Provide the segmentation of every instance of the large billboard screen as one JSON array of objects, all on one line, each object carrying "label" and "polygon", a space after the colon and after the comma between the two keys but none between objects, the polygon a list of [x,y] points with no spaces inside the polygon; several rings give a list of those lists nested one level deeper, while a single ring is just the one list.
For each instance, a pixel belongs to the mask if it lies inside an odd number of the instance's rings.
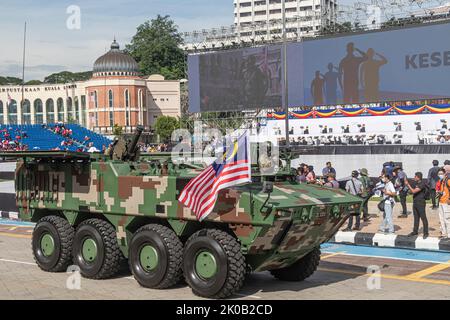
[{"label": "large billboard screen", "polygon": [[190,109],[194,112],[221,111],[249,109],[265,107],[279,107],[282,102],[282,78],[281,47],[276,45],[268,47],[250,48],[209,54],[190,56],[188,60],[189,71]]},{"label": "large billboard screen", "polygon": [[[450,23],[440,23],[392,30],[373,32],[293,43],[288,44],[287,55],[288,89],[288,102],[290,107],[369,103],[450,97],[450,46],[447,40],[450,33]],[[190,110],[194,112],[229,110],[238,110],[257,107],[269,108],[281,106],[282,96],[282,70],[281,47],[268,46],[261,48],[246,49],[235,51],[191,56],[189,60]],[[248,68],[249,55],[258,57],[256,63],[252,62]],[[234,72],[225,72],[227,68],[234,68]],[[231,81],[233,73],[239,81]],[[265,81],[254,81],[265,77]],[[222,68],[216,67],[220,63]],[[215,73],[215,78],[210,77]]]}]

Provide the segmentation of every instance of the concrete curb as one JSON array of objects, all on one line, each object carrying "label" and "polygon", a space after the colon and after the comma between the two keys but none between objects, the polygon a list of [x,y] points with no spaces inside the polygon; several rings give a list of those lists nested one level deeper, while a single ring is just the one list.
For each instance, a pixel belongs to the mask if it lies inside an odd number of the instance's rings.
[{"label": "concrete curb", "polygon": [[408,249],[428,250],[437,251],[446,251],[450,252],[450,240],[442,240],[435,237],[430,237],[424,240],[422,236],[409,237],[402,235],[389,235],[378,233],[348,232],[339,231],[329,242],[358,245],[381,247],[401,248]]}]

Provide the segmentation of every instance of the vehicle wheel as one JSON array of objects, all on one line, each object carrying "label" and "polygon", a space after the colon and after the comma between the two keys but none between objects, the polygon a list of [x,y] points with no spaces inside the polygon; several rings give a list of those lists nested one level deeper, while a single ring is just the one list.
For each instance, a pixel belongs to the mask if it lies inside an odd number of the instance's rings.
[{"label": "vehicle wheel", "polygon": [[42,270],[50,272],[61,272],[66,271],[71,262],[72,245],[74,236],[74,229],[66,219],[56,216],[46,216],[38,221],[34,229],[32,239],[32,248],[35,261]]},{"label": "vehicle wheel", "polygon": [[182,261],[183,247],[182,243],[174,231],[164,226],[156,224],[150,224],[142,227],[136,231],[131,240],[129,248],[129,263],[130,269],[138,283],[144,287],[162,289],[170,287],[178,283],[182,275]]},{"label": "vehicle wheel", "polygon": [[246,270],[245,258],[242,253],[240,244],[234,237],[223,231],[215,229],[203,229],[192,235],[185,244],[183,259],[183,270],[186,281],[196,295],[212,298],[220,299],[230,296],[239,290],[242,286],[245,278]]},{"label": "vehicle wheel", "polygon": [[319,248],[315,248],[315,249],[300,259],[290,266],[283,268],[270,271],[273,276],[278,279],[284,281],[302,281],[311,276],[316,270],[318,266],[320,261],[320,257],[321,253]]},{"label": "vehicle wheel", "polygon": [[115,228],[108,222],[98,219],[90,219],[81,223],[78,227],[75,234],[73,248],[73,256],[74,264],[79,266],[81,275],[87,278],[98,279],[103,279],[108,278],[117,273],[120,268],[120,263],[122,259],[122,255],[117,240]]}]

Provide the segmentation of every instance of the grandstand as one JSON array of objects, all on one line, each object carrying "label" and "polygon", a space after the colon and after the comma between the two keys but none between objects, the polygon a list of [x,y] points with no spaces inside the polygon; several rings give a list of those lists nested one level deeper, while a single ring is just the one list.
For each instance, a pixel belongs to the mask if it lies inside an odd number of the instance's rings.
[{"label": "grandstand", "polygon": [[[50,150],[87,151],[90,145],[101,151],[103,147],[107,148],[111,141],[105,137],[80,126],[75,124],[50,124],[48,125],[0,125],[0,136],[1,144],[0,149],[6,151],[29,150]],[[63,135],[56,133],[54,129],[57,126],[62,126],[71,131],[70,135],[63,136]]]},{"label": "grandstand", "polygon": [[[324,146],[329,145],[341,145],[345,146],[358,145],[415,145],[446,144],[450,143],[450,133],[448,125],[450,121],[449,105],[433,105],[372,107],[368,108],[363,107],[349,108],[319,109],[304,111],[290,112],[290,136],[292,145]],[[266,135],[281,142],[285,138],[284,121],[275,121],[284,119],[284,113],[269,113],[267,118]]]}]

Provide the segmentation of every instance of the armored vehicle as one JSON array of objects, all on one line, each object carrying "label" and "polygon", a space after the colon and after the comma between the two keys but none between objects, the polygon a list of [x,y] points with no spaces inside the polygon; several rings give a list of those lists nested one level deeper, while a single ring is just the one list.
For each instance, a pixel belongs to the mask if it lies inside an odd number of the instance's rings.
[{"label": "armored vehicle", "polygon": [[186,184],[203,170],[200,166],[189,164],[175,164],[167,154],[146,155],[140,158],[137,146],[140,130],[131,141],[118,140],[105,154],[76,153],[60,151],[45,151],[4,153],[0,156],[17,158],[16,181],[16,198],[21,220],[36,222],[32,239],[32,250],[38,266],[47,272],[65,272],[70,265],[78,266],[83,277],[94,279],[104,279],[114,276],[126,260],[136,280],[144,287],[162,289],[172,287],[184,278],[196,295],[213,298],[227,298],[240,289],[248,272],[268,271],[278,279],[288,281],[300,281],[312,275],[320,261],[320,245],[330,239],[350,215],[359,213],[362,200],[341,190],[329,189],[316,185],[298,184],[290,170],[283,170],[270,177],[263,176],[256,171],[252,173],[252,183],[223,190],[219,194],[213,213],[200,223],[189,208],[183,206],[177,199]]}]

